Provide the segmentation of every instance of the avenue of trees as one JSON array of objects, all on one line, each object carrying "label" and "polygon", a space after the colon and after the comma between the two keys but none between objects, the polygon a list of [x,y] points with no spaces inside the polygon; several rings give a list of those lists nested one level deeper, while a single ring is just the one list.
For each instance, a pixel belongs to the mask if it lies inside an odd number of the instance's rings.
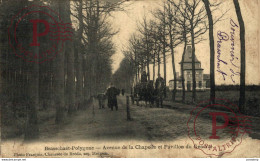
[{"label": "avenue of trees", "polygon": [[[77,110],[84,110],[87,106],[89,99],[93,96],[105,91],[109,83],[112,81],[120,86],[120,88],[130,89],[132,84],[139,82],[142,71],[146,70],[148,75],[148,80],[156,80],[158,74],[163,75],[166,84],[166,74],[167,68],[166,63],[167,57],[171,57],[172,61],[172,72],[175,79],[177,75],[176,72],[175,50],[181,43],[183,46],[182,59],[183,61],[187,44],[191,42],[192,48],[192,76],[193,80],[192,101],[196,101],[195,52],[196,44],[204,41],[205,33],[209,32],[210,60],[210,98],[215,98],[215,78],[214,59],[215,55],[214,42],[214,24],[222,18],[225,13],[217,18],[213,18],[212,14],[218,7],[220,3],[213,3],[209,0],[166,0],[159,9],[150,12],[154,16],[151,20],[144,16],[138,23],[138,28],[137,32],[133,34],[129,40],[129,45],[122,51],[125,57],[121,63],[119,68],[112,76],[112,61],[111,57],[115,52],[115,47],[111,39],[118,31],[112,28],[112,23],[108,20],[113,11],[123,11],[122,5],[126,1],[79,0],[75,1],[67,0],[0,0],[0,71],[1,77],[0,81],[1,87],[1,117],[3,138],[7,138],[11,134],[15,136],[19,136],[24,135],[25,140],[35,139],[39,137],[40,133],[38,115],[40,110],[46,111],[50,109],[55,109],[55,124],[62,125],[67,117],[73,116]],[[63,50],[52,60],[40,64],[36,63],[28,62],[16,56],[8,41],[8,28],[11,23],[11,18],[20,10],[31,5],[48,6],[59,14],[62,20],[67,23],[72,23],[73,31],[72,33],[73,37],[71,41],[66,41]],[[238,0],[233,0],[236,13],[240,28],[241,54],[240,90],[239,106],[243,112],[245,108],[245,27]],[[32,37],[27,33],[32,33],[32,27],[29,27],[29,20],[25,20],[23,30],[19,31],[19,35],[22,39],[24,44],[30,44]],[[183,64],[181,64],[181,75],[183,91],[182,94],[182,101],[185,102],[185,87],[183,73]],[[50,40],[44,39],[39,39],[40,43],[47,47],[52,45]],[[8,132],[9,127],[22,129],[18,133]],[[175,101],[176,87],[176,80],[171,98]],[[31,50],[38,54],[42,49],[35,47]],[[160,67],[163,67],[163,73],[160,73]],[[152,69],[149,68],[152,63]]]},{"label": "avenue of trees", "polygon": [[[42,110],[56,109],[56,116],[55,123],[59,125],[63,124],[66,117],[74,115],[75,111],[84,109],[90,97],[95,95],[100,92],[104,92],[110,81],[112,76],[112,61],[111,57],[115,51],[112,37],[118,32],[112,28],[108,19],[112,12],[122,10],[121,5],[124,1],[116,2],[105,2],[97,0],[80,0],[76,1],[64,0],[36,0],[32,1],[26,0],[2,0],[0,6],[1,13],[0,17],[1,59],[1,101],[2,111],[5,115],[1,117],[4,127],[12,127],[15,123],[20,124],[19,128],[24,129],[18,135],[24,135],[25,140],[35,139],[39,137],[38,112]],[[72,23],[73,29],[73,37],[71,41],[66,41],[63,50],[52,60],[40,64],[36,63],[28,62],[16,56],[8,43],[8,27],[11,23],[11,18],[20,10],[31,5],[48,6],[53,10],[57,12],[62,20],[67,23]],[[23,31],[19,32],[24,44],[29,44],[32,39],[28,33],[32,32],[32,27],[28,27],[30,23],[25,23]],[[48,40],[42,39],[38,41],[47,47],[53,44]],[[8,137],[8,128],[2,128],[7,134],[1,137]],[[40,52],[38,47],[34,47],[34,53]]]},{"label": "avenue of trees", "polygon": [[[175,80],[177,76],[176,72],[175,49],[181,44],[183,45],[182,60],[184,60],[184,56],[186,52],[186,48],[188,43],[192,45],[192,102],[196,102],[196,93],[195,58],[196,44],[197,44],[207,39],[205,33],[209,33],[208,37],[209,41],[210,53],[210,98],[212,99],[212,103],[214,103],[215,93],[215,51],[214,46],[215,46],[213,33],[214,29],[214,25],[224,17],[227,11],[213,18],[212,14],[216,11],[221,4],[220,2],[215,2],[207,0],[165,0],[157,10],[151,11],[152,17],[150,20],[145,15],[141,21],[137,22],[138,26],[137,32],[133,34],[129,41],[128,48],[124,49],[125,57],[129,62],[123,61],[124,65],[120,65],[123,66],[129,65],[135,73],[129,72],[134,83],[139,82],[140,74],[144,69],[148,75],[148,80],[154,80],[158,77],[155,73],[160,74],[160,68],[162,63],[164,79],[166,82],[166,60],[169,55],[172,60],[172,72]],[[241,110],[243,111],[245,107],[245,42],[244,38],[245,32],[242,15],[240,9],[238,0],[233,1],[240,26],[241,54],[241,63],[240,92],[239,105]],[[182,97],[182,101],[185,102],[185,90],[183,64],[181,62]],[[172,92],[172,100],[175,101],[176,89],[176,80],[174,83],[174,89]],[[151,69],[148,68],[151,63],[152,65],[153,75],[150,74]],[[158,71],[155,71],[155,66],[157,66]],[[119,71],[123,69],[120,68]]]}]

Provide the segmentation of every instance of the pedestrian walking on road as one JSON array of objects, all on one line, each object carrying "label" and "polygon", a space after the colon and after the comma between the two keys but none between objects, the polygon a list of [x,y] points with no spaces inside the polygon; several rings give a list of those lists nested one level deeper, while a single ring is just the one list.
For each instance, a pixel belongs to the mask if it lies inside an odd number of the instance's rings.
[{"label": "pedestrian walking on road", "polygon": [[108,100],[108,107],[111,108],[112,112],[113,110],[114,105],[117,111],[118,109],[117,99],[117,95],[121,94],[120,93],[120,90],[119,90],[111,83],[109,88],[107,89],[107,93],[106,93]]},{"label": "pedestrian walking on road", "polygon": [[99,109],[104,108],[105,108],[105,105],[104,105],[106,97],[104,93],[101,93],[97,95],[97,97],[99,104]]}]

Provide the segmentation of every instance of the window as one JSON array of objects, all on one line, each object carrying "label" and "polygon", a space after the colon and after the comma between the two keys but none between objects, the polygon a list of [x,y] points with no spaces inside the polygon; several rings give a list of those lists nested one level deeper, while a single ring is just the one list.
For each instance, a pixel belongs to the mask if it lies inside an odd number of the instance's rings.
[{"label": "window", "polygon": [[191,81],[187,81],[187,91],[191,91]]},{"label": "window", "polygon": [[187,77],[190,78],[191,77],[191,73],[189,72],[187,72]]},{"label": "window", "polygon": [[199,81],[199,88],[202,88],[202,81]]},{"label": "window", "polygon": [[206,88],[210,88],[210,83],[207,79],[206,84]]}]

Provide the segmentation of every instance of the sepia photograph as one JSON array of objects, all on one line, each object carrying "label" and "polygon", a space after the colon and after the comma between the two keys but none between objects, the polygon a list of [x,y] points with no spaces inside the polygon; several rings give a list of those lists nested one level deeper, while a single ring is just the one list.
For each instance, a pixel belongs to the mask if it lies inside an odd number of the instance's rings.
[{"label": "sepia photograph", "polygon": [[0,157],[5,158],[260,158],[260,91],[259,16],[260,0],[255,0],[0,0],[0,130]]}]

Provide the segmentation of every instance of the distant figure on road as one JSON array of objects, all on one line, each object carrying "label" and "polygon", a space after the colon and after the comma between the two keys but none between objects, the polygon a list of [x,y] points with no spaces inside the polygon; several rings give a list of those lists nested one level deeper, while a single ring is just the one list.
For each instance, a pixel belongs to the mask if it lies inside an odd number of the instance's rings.
[{"label": "distant figure on road", "polygon": [[112,112],[113,110],[114,105],[117,111],[118,109],[117,98],[118,97],[116,96],[120,94],[120,90],[119,90],[113,86],[112,82],[110,86],[107,90],[107,93],[106,94],[108,98],[108,107],[111,108]]},{"label": "distant figure on road", "polygon": [[121,93],[124,97],[125,90],[123,89],[122,88]]},{"label": "distant figure on road", "polygon": [[163,96],[166,96],[166,91],[164,80],[160,75],[161,74],[158,74],[158,78],[156,79],[155,86],[156,103],[156,106],[159,107],[159,104],[162,108],[163,106]]},{"label": "distant figure on road", "polygon": [[105,108],[104,102],[105,102],[106,97],[104,93],[101,93],[97,95],[97,97],[99,104],[99,109],[104,108]]},{"label": "distant figure on road", "polygon": [[144,70],[141,76],[141,81],[142,83],[147,82],[147,75],[145,71]]}]

